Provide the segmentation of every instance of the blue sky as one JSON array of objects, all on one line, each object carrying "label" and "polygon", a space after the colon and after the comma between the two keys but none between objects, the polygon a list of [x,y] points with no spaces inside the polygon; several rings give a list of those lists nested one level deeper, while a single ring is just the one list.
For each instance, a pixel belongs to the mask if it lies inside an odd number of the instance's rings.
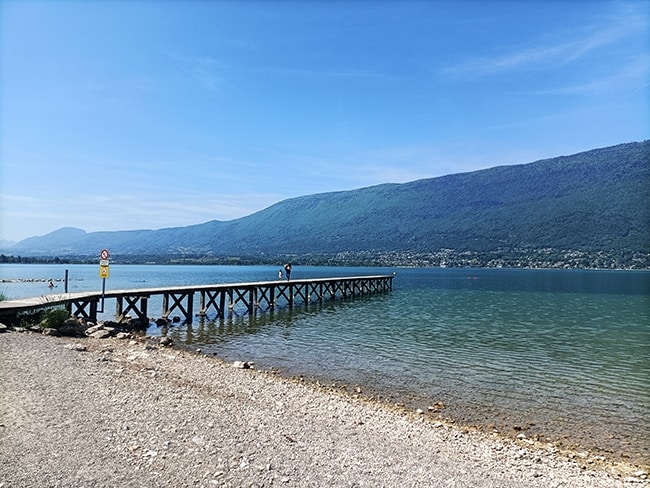
[{"label": "blue sky", "polygon": [[0,5],[0,239],[18,240],[69,226],[95,230],[155,229],[243,217],[287,198],[316,193],[353,189],[388,182],[401,182],[547,158],[620,143],[645,140],[649,137],[650,1],[336,1],[61,1],[5,0]]}]

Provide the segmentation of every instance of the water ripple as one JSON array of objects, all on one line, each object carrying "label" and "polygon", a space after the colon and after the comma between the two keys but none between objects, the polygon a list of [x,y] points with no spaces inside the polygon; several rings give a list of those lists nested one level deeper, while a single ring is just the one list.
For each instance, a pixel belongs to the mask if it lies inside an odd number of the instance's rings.
[{"label": "water ripple", "polygon": [[[469,421],[507,424],[520,423],[542,426],[545,432],[602,445],[606,440],[611,449],[631,451],[650,460],[648,444],[650,409],[648,382],[650,367],[649,299],[642,294],[598,293],[589,286],[587,291],[558,286],[561,291],[527,289],[523,286],[505,289],[503,283],[486,286],[458,276],[424,287],[419,274],[410,284],[389,294],[350,302],[331,303],[301,311],[275,313],[273,317],[243,320],[241,324],[222,327],[213,349],[225,358],[254,360],[259,366],[281,368],[291,373],[356,384],[405,397],[443,402]],[[545,279],[544,288],[553,288]]]}]

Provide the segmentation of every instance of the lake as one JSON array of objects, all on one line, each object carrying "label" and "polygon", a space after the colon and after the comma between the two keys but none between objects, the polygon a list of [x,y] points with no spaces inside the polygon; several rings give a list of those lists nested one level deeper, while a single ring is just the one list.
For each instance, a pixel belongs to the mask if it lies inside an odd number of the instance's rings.
[{"label": "lake", "polygon": [[[220,320],[201,320],[164,329],[151,325],[148,334],[171,336],[176,343],[229,360],[253,361],[258,369],[276,369],[286,374],[360,389],[366,394],[413,408],[435,407],[433,414],[486,430],[556,442],[560,447],[588,449],[619,459],[648,464],[650,454],[650,271],[607,271],[431,268],[423,269],[316,267],[295,266],[292,278],[396,274],[391,293],[288,310],[281,309],[252,316],[240,315]],[[106,289],[276,280],[280,266],[201,266],[111,265]],[[24,265],[2,264],[0,274],[0,290],[8,299],[49,294],[46,279],[62,280],[65,268],[69,270],[69,291],[102,290],[97,265]],[[154,315],[161,307],[151,298],[148,313]],[[62,292],[63,282],[56,281],[55,293]]]}]

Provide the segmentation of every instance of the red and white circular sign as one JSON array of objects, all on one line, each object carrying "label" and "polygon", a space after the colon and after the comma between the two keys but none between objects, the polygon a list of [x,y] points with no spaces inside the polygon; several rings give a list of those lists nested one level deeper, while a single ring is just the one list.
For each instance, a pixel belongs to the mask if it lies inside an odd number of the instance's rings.
[{"label": "red and white circular sign", "polygon": [[109,251],[106,249],[102,249],[100,253],[100,259],[105,260],[107,260],[109,257]]}]

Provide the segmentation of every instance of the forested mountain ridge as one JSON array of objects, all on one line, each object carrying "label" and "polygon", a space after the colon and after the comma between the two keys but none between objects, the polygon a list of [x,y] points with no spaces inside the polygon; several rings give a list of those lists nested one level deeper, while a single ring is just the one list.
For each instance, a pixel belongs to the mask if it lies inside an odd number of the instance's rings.
[{"label": "forested mountain ridge", "polygon": [[63,229],[44,236],[25,239],[4,252],[24,255],[95,256],[102,247],[110,248],[114,256],[151,255],[209,257],[242,256],[255,257],[283,255],[303,256],[349,254],[396,253],[437,254],[451,250],[457,253],[490,254],[524,250],[557,249],[594,253],[650,254],[649,222],[650,218],[650,141],[620,145],[518,165],[504,166],[399,184],[384,184],[355,190],[309,195],[282,201],[250,216],[230,221],[212,221],[193,226],[155,230],[86,233],[78,229]]}]

